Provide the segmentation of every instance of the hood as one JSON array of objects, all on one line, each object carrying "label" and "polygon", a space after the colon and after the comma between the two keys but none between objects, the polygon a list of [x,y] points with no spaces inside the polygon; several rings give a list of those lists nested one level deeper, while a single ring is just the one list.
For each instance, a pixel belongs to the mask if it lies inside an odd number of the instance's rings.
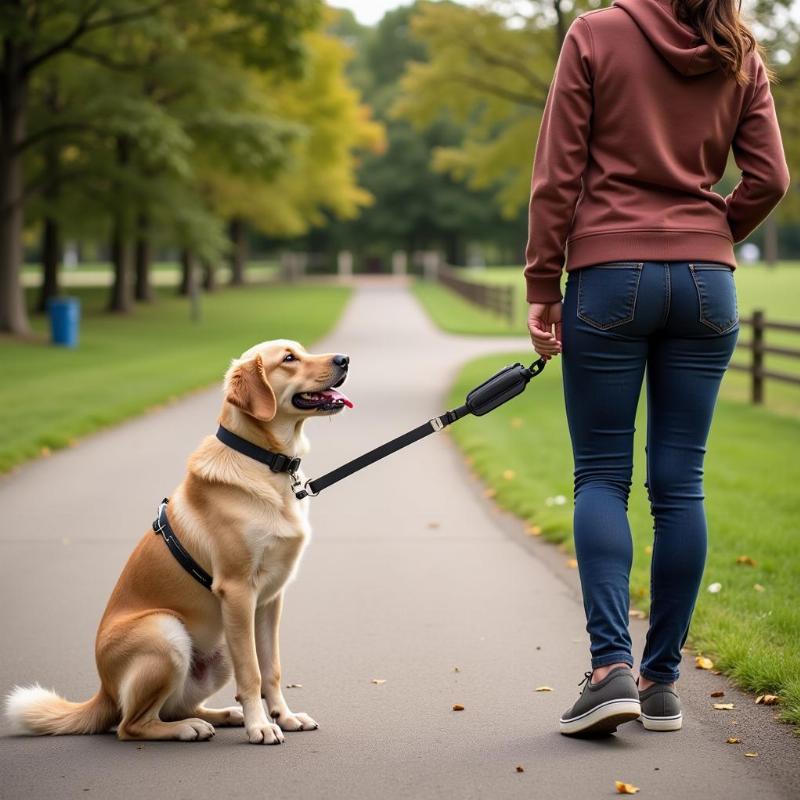
[{"label": "hood", "polygon": [[669,0],[615,0],[613,5],[620,8],[630,16],[656,51],[679,73],[684,76],[694,76],[704,74],[719,68],[719,62],[711,49],[697,34],[693,29],[676,19]]}]

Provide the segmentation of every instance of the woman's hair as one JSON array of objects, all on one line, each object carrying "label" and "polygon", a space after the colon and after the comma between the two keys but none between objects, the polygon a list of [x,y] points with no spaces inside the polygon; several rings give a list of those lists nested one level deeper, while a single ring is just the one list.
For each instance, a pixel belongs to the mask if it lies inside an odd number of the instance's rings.
[{"label": "woman's hair", "polygon": [[734,78],[739,84],[744,85],[749,82],[749,76],[744,68],[745,56],[754,51],[763,56],[763,52],[754,35],[742,19],[740,12],[741,0],[681,0],[672,0],[673,9],[678,19],[693,28],[715,53],[724,71]]}]

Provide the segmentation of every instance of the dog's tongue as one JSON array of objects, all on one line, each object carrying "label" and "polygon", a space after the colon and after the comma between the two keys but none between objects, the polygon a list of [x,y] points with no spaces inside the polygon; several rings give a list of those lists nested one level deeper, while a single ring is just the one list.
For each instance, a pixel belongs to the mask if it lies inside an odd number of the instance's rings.
[{"label": "dog's tongue", "polygon": [[329,402],[340,400],[349,408],[353,408],[353,403],[346,395],[334,388],[326,390],[323,394]]}]

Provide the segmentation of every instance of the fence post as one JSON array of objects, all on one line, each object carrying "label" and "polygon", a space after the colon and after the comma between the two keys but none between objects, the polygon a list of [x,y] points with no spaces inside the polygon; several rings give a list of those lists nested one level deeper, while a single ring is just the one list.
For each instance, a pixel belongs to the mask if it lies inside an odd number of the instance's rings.
[{"label": "fence post", "polygon": [[763,404],[764,396],[764,378],[763,374],[764,362],[764,310],[754,310],[752,316],[752,374],[752,403],[757,404]]},{"label": "fence post", "polygon": [[348,250],[338,252],[337,262],[338,274],[340,279],[348,279],[352,277],[353,273],[353,256],[352,252]]},{"label": "fence post", "polygon": [[406,251],[402,250],[395,250],[392,255],[392,271],[394,275],[405,275],[407,271],[408,260]]},{"label": "fence post", "polygon": [[433,281],[437,280],[440,266],[440,257],[438,251],[425,251],[423,258],[423,262],[424,276],[426,280]]}]

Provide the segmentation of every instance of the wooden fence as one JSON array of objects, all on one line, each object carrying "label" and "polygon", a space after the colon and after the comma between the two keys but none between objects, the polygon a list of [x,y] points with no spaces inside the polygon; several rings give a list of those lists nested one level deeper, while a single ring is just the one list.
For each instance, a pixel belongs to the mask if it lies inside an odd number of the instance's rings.
[{"label": "wooden fence", "polygon": [[463,278],[453,269],[444,265],[440,265],[437,271],[438,280],[466,300],[505,318],[510,326],[514,325],[516,314],[516,292],[513,286],[470,281]]},{"label": "wooden fence", "polygon": [[771,330],[800,334],[800,325],[786,322],[768,321],[764,310],[754,310],[751,317],[740,319],[740,327],[751,330],[751,339],[743,341],[740,337],[736,349],[750,350],[751,356],[749,364],[731,363],[728,368],[749,373],[751,380],[751,399],[753,403],[760,404],[764,403],[764,385],[766,379],[800,386],[800,376],[765,368],[765,355],[772,354],[800,360],[800,348],[791,348],[766,344],[766,331]]}]

